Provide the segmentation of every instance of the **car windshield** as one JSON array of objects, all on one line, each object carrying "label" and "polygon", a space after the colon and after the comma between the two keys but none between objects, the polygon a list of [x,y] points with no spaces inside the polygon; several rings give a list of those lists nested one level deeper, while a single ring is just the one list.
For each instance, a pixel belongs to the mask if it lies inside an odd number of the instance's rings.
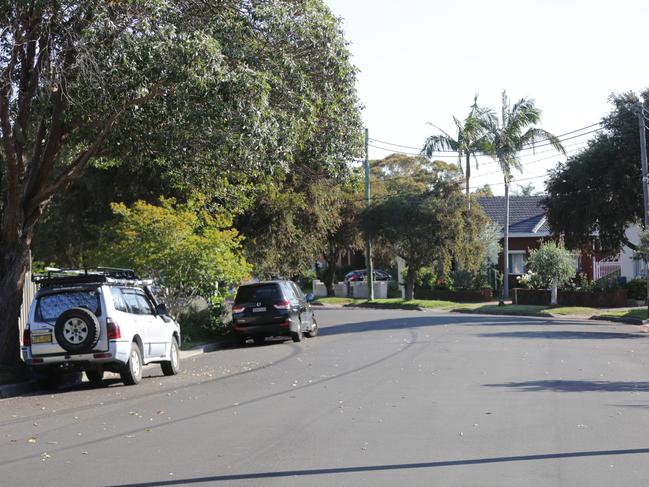
[{"label": "car windshield", "polygon": [[282,294],[278,284],[272,283],[274,284],[269,284],[246,286],[241,286],[238,291],[235,300],[238,303],[257,302],[278,301],[282,299]]},{"label": "car windshield", "polygon": [[97,290],[74,290],[54,293],[41,296],[38,300],[37,311],[37,318],[41,321],[51,321],[55,320],[64,312],[72,308],[83,307],[88,309],[97,315],[100,314],[99,296]]}]

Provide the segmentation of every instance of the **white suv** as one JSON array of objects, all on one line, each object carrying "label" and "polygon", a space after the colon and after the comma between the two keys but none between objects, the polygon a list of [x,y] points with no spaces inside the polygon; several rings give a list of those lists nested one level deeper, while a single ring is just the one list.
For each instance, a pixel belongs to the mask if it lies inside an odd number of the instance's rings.
[{"label": "white suv", "polygon": [[160,363],[164,375],[176,375],[179,370],[180,327],[166,312],[165,305],[157,302],[146,282],[139,280],[131,270],[99,268],[85,271],[59,271],[34,278],[40,285],[29,312],[28,323],[23,335],[22,358],[38,374],[45,377],[59,374],[61,370],[84,371],[90,381],[101,381],[105,371],[118,372],[126,385],[138,384],[142,377],[142,366],[151,363]]}]

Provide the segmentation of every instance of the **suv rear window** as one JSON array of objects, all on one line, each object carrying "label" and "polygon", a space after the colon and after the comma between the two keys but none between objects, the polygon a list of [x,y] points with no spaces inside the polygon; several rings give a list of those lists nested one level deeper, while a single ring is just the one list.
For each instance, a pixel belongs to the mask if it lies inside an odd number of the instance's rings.
[{"label": "suv rear window", "polygon": [[279,285],[275,283],[271,284],[266,284],[241,286],[238,290],[235,300],[236,303],[279,301],[283,300],[282,292]]},{"label": "suv rear window", "polygon": [[42,295],[38,299],[38,304],[36,309],[37,319],[40,321],[55,321],[64,311],[78,307],[84,307],[88,309],[98,316],[100,315],[99,293],[95,290],[74,290]]}]

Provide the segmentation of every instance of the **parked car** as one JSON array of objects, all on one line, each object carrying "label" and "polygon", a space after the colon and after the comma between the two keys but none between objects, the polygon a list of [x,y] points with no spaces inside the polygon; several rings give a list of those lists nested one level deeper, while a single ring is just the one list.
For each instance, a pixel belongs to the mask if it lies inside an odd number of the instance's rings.
[{"label": "parked car", "polygon": [[54,377],[64,371],[84,371],[90,381],[101,381],[105,371],[118,372],[124,384],[131,385],[141,382],[143,366],[149,363],[159,363],[165,376],[179,373],[180,326],[167,313],[165,305],[157,302],[147,283],[139,279],[132,270],[99,268],[80,271],[59,271],[34,278],[40,286],[31,306],[21,348],[22,358],[41,377]]},{"label": "parked car", "polygon": [[[361,270],[355,270],[350,272],[345,275],[344,280],[345,282],[352,281],[361,281],[367,279],[367,272],[366,268]],[[374,269],[373,275],[375,281],[390,281],[392,278],[390,274],[382,270]]]},{"label": "parked car", "polygon": [[290,336],[294,342],[300,342],[303,335],[310,337],[317,336],[318,328],[315,316],[310,304],[313,300],[312,293],[305,296],[293,281],[277,280],[243,285],[238,289],[232,309],[233,322],[232,329],[242,343],[251,338],[258,344],[263,343],[266,337],[275,336]]}]

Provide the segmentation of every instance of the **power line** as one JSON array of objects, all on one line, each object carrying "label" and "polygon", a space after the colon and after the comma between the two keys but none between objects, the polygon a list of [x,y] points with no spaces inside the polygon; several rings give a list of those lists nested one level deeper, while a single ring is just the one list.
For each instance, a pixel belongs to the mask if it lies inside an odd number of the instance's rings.
[{"label": "power line", "polygon": [[[591,130],[591,131],[569,137],[563,138],[564,139],[559,139],[559,142],[563,142],[569,140],[570,140],[594,133],[599,132],[604,129],[601,128],[599,129]],[[554,145],[550,142],[546,143],[532,146],[529,146],[521,150],[534,150],[538,148]]]},{"label": "power line", "polygon": [[[403,148],[408,149],[417,150],[421,150],[422,148],[404,145],[393,143],[372,138],[371,141],[377,143]],[[453,151],[441,150],[435,152],[444,153],[453,153],[457,154],[457,151]]]},{"label": "power line", "polygon": [[[372,138],[371,137],[370,141],[386,145],[398,147],[406,149],[421,151],[423,148],[399,144],[390,142]],[[594,127],[601,126],[602,122],[598,122],[593,124],[561,134],[555,136],[559,139],[565,136],[575,134]],[[600,129],[595,130],[584,133],[577,136],[568,138],[562,140],[569,140],[576,137],[590,134],[600,130]],[[439,150],[441,151],[435,151],[435,153],[447,153],[458,154],[458,151]],[[550,140],[546,138],[541,140],[540,143],[544,140]],[[381,148],[387,150],[387,149]]]},{"label": "power line", "polygon": [[[521,166],[527,166],[548,160],[557,158],[556,154],[555,156],[551,156],[533,160],[522,163]],[[501,173],[501,171],[492,171],[492,172],[481,174],[476,175],[471,177],[471,180],[488,176]],[[582,148],[578,148],[571,151],[567,151],[567,155],[571,155],[580,151]]]},{"label": "power line", "polygon": [[[578,149],[567,151],[566,156],[572,155],[585,147],[586,142],[576,142],[578,143],[571,144],[565,147],[567,149],[575,147],[578,147]],[[525,154],[520,154],[519,157],[523,158],[532,157],[551,152],[555,152],[554,148],[538,152]],[[419,154],[414,154],[412,153],[395,151],[369,144],[371,147],[390,152],[400,154],[419,156]],[[556,156],[552,156],[540,159],[537,159],[523,163],[523,165],[528,165],[533,163],[555,158]],[[494,160],[484,162],[480,163],[482,167],[498,164],[498,161]],[[436,156],[439,157],[452,158],[457,160],[457,157],[449,156]],[[556,155],[560,157],[564,156],[561,153]],[[481,177],[485,175],[477,175],[473,177]],[[483,157],[492,157],[490,156],[484,155]]]},{"label": "power line", "polygon": [[[425,191],[424,193],[409,191],[398,191],[375,196],[372,197],[373,201],[379,200],[383,200],[388,199],[399,196],[425,196]],[[512,179],[509,184],[515,184],[521,182],[535,180],[547,177],[547,175],[537,175],[537,176],[515,179],[517,180]],[[489,186],[501,186],[506,183],[503,181],[498,183],[489,184]],[[477,189],[482,189],[485,185],[480,186],[470,187],[470,190],[474,191]],[[361,197],[356,199],[355,201],[364,201],[364,198]],[[398,178],[402,178],[406,176],[402,176]],[[458,186],[461,185],[458,181]]]}]

